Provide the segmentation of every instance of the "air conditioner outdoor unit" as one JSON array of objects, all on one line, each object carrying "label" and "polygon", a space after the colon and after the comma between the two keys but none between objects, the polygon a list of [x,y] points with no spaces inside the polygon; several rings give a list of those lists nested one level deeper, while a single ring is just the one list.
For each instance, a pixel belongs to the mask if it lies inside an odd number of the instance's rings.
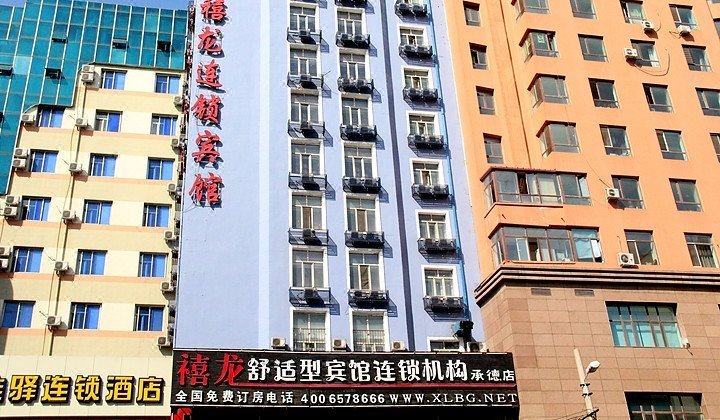
[{"label": "air conditioner outdoor unit", "polygon": [[692,29],[690,26],[686,25],[679,25],[677,28],[678,31],[680,35],[688,35],[691,33]]},{"label": "air conditioner outdoor unit", "polygon": [[46,317],[46,326],[51,328],[55,328],[60,327],[62,323],[62,319],[61,316],[53,315]]},{"label": "air conditioner outdoor unit", "polygon": [[167,190],[172,196],[177,195],[177,185],[174,183],[169,183],[167,186]]},{"label": "air conditioner outdoor unit", "polygon": [[68,271],[69,269],[69,263],[66,261],[55,261],[54,266],[54,270],[59,273],[64,273]]},{"label": "air conditioner outdoor unit", "polygon": [[176,96],[173,98],[173,102],[175,106],[182,106],[183,104],[183,100],[182,96]]},{"label": "air conditioner outdoor unit", "polygon": [[647,20],[643,20],[641,23],[641,25],[644,31],[647,32],[651,32],[655,30],[655,28],[653,22]]},{"label": "air conditioner outdoor unit", "polygon": [[334,338],[332,344],[333,346],[333,350],[346,350],[347,348],[347,343],[345,339],[338,338]]},{"label": "air conditioner outdoor unit", "polygon": [[161,291],[171,293],[169,292],[174,292],[175,288],[174,285],[170,282],[162,282],[161,285]]},{"label": "air conditioner outdoor unit", "polygon": [[391,342],[391,350],[394,351],[405,351],[406,349],[406,347],[404,341],[400,340],[396,340]]},{"label": "air conditioner outdoor unit", "polygon": [[95,73],[81,73],[81,81],[84,83],[93,83],[95,78]]},{"label": "air conditioner outdoor unit", "polygon": [[0,259],[0,269],[1,271],[5,271],[9,270],[10,266],[10,260],[8,259]]},{"label": "air conditioner outdoor unit", "polygon": [[94,65],[86,64],[87,65],[82,65],[81,70],[82,73],[94,73],[95,70]]},{"label": "air conditioner outdoor unit", "polygon": [[180,149],[183,145],[183,141],[182,141],[178,138],[172,138],[171,141],[171,147],[174,149]]},{"label": "air conditioner outdoor unit", "polygon": [[62,220],[68,222],[68,223],[77,221],[77,215],[75,211],[67,209],[62,211],[62,217],[61,215]]},{"label": "air conditioner outdoor unit", "polygon": [[466,343],[467,349],[468,352],[472,352],[476,353],[481,352],[486,352],[487,350],[485,346],[485,343],[481,342],[473,341],[471,341]]},{"label": "air conditioner outdoor unit", "polygon": [[13,247],[11,246],[0,246],[0,258],[8,258],[12,255],[13,249]]},{"label": "air conditioner outdoor unit", "polygon": [[68,168],[69,172],[70,172],[74,174],[78,174],[83,172],[83,165],[80,163],[74,162],[70,162]]},{"label": "air conditioner outdoor unit", "polygon": [[28,160],[25,158],[14,158],[12,161],[12,165],[11,165],[13,169],[22,171],[27,170],[28,164]]},{"label": "air conditioner outdoor unit", "polygon": [[89,125],[88,119],[86,118],[76,118],[75,125],[79,128],[87,128]]},{"label": "air conditioner outdoor unit", "polygon": [[634,60],[638,58],[638,50],[633,48],[624,48],[624,55],[626,59],[630,59]]},{"label": "air conditioner outdoor unit", "polygon": [[18,217],[18,208],[16,207],[10,206],[6,206],[3,210],[3,217],[8,218],[14,218]]},{"label": "air conditioner outdoor unit", "polygon": [[158,347],[168,347],[172,346],[172,338],[168,336],[161,336],[157,337],[156,343]]},{"label": "air conditioner outdoor unit", "polygon": [[5,198],[5,202],[6,206],[18,206],[22,201],[22,196],[17,195],[15,196],[11,195],[7,195]]},{"label": "air conditioner outdoor unit", "polygon": [[18,158],[27,158],[29,154],[29,149],[19,148],[15,148],[14,150],[13,157]]},{"label": "air conditioner outdoor unit", "polygon": [[36,119],[35,114],[33,113],[26,113],[21,116],[21,122],[25,124],[34,124]]},{"label": "air conditioner outdoor unit", "polygon": [[608,201],[612,201],[617,200],[621,198],[620,190],[616,188],[606,188],[605,191],[606,197]]},{"label": "air conditioner outdoor unit", "polygon": [[177,236],[174,231],[170,230],[164,232],[164,237],[165,241],[170,242],[177,240]]},{"label": "air conditioner outdoor unit", "polygon": [[618,253],[617,256],[618,260],[618,264],[622,267],[629,267],[636,266],[637,264],[635,260],[634,255],[631,253]]},{"label": "air conditioner outdoor unit", "polygon": [[271,347],[274,349],[285,349],[286,347],[286,342],[285,338],[279,337],[273,337],[271,340]]},{"label": "air conditioner outdoor unit", "polygon": [[312,81],[312,76],[309,74],[302,74],[299,76],[299,80],[302,82],[308,82]]}]

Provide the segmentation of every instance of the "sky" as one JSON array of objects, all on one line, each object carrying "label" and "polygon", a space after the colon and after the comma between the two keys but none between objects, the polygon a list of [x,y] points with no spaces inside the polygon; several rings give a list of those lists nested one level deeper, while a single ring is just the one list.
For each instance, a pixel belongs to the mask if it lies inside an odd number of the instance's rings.
[{"label": "sky", "polygon": [[[161,8],[182,9],[186,8],[190,0],[114,0],[110,1],[102,0],[91,0],[94,1],[108,3],[122,4],[138,6],[154,7]],[[20,6],[24,5],[24,0],[0,0],[0,5]]]}]

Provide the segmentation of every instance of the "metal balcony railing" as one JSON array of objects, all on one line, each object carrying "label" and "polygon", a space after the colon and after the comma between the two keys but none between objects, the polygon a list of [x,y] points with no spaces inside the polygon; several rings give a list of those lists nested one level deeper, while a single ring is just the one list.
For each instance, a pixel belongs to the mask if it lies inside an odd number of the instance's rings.
[{"label": "metal balcony railing", "polygon": [[345,242],[346,246],[362,248],[382,248],[384,245],[384,232],[368,232],[346,231],[345,236]]}]

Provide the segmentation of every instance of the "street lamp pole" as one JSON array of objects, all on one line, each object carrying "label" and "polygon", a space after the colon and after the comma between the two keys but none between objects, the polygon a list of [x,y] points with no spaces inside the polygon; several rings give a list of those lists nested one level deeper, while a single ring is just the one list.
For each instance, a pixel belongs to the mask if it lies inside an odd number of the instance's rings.
[{"label": "street lamp pole", "polygon": [[591,398],[592,394],[589,389],[589,384],[587,381],[587,376],[595,371],[599,368],[600,364],[598,361],[593,361],[584,369],[579,351],[576,347],[573,351],[580,381],[580,384],[585,405],[586,415],[581,418],[586,419],[591,418],[596,420],[596,414],[598,410],[594,408]]}]

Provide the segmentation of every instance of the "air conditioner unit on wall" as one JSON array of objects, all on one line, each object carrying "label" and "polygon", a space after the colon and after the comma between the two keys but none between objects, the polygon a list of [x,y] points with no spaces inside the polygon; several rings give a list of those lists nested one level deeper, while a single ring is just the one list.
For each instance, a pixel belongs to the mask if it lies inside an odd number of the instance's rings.
[{"label": "air conditioner unit on wall", "polygon": [[94,73],[95,69],[94,65],[88,64],[84,65],[82,65],[81,70],[82,73]]},{"label": "air conditioner unit on wall", "polygon": [[172,282],[162,282],[161,285],[161,291],[169,293],[174,291],[175,289],[174,284],[173,286]]},{"label": "air conditioner unit on wall", "polygon": [[655,30],[655,28],[653,22],[647,20],[643,20],[641,23],[641,27],[642,26],[644,31],[649,32],[651,32]]},{"label": "air conditioner unit on wall", "polygon": [[633,48],[624,48],[624,55],[626,59],[631,59],[633,60],[638,58],[639,54],[638,55],[638,50]]},{"label": "air conditioner unit on wall", "polygon": [[11,165],[14,170],[24,171],[27,170],[28,166],[28,160],[25,158],[14,158]]},{"label": "air conditioner unit on wall", "polygon": [[26,113],[21,116],[21,122],[24,124],[34,124],[36,119],[36,117],[34,113]]},{"label": "air conditioner unit on wall", "polygon": [[161,336],[157,337],[156,343],[158,347],[171,347],[172,345],[172,338],[168,336]]},{"label": "air conditioner unit on wall", "polygon": [[87,128],[89,125],[88,119],[86,118],[76,118],[75,124],[77,128]]},{"label": "air conditioner unit on wall", "polygon": [[621,194],[619,189],[615,188],[606,188],[605,190],[607,201],[612,201],[617,200],[621,198]]},{"label": "air conditioner unit on wall", "polygon": [[347,343],[345,339],[338,338],[334,338],[332,343],[333,349],[334,350],[346,350],[347,348]]},{"label": "air conditioner unit on wall", "polygon": [[686,25],[679,25],[677,28],[678,31],[680,35],[684,35],[682,36],[688,35],[691,33],[692,29],[690,26]]},{"label": "air conditioner unit on wall", "polygon": [[630,267],[637,266],[634,256],[632,253],[619,253],[617,254],[618,260],[618,264],[622,267]]},{"label": "air conditioner unit on wall", "polygon": [[285,349],[286,347],[286,342],[285,338],[279,337],[273,337],[271,340],[271,347],[274,349]]},{"label": "air conditioner unit on wall", "polygon": [[393,340],[391,344],[391,350],[394,351],[405,351],[406,347],[404,341],[400,340]]},{"label": "air conditioner unit on wall", "polygon": [[51,328],[55,328],[60,327],[62,323],[62,319],[61,316],[53,315],[46,317],[46,326]]},{"label": "air conditioner unit on wall", "polygon": [[95,78],[95,73],[82,73],[80,78],[83,83],[93,83]]}]

